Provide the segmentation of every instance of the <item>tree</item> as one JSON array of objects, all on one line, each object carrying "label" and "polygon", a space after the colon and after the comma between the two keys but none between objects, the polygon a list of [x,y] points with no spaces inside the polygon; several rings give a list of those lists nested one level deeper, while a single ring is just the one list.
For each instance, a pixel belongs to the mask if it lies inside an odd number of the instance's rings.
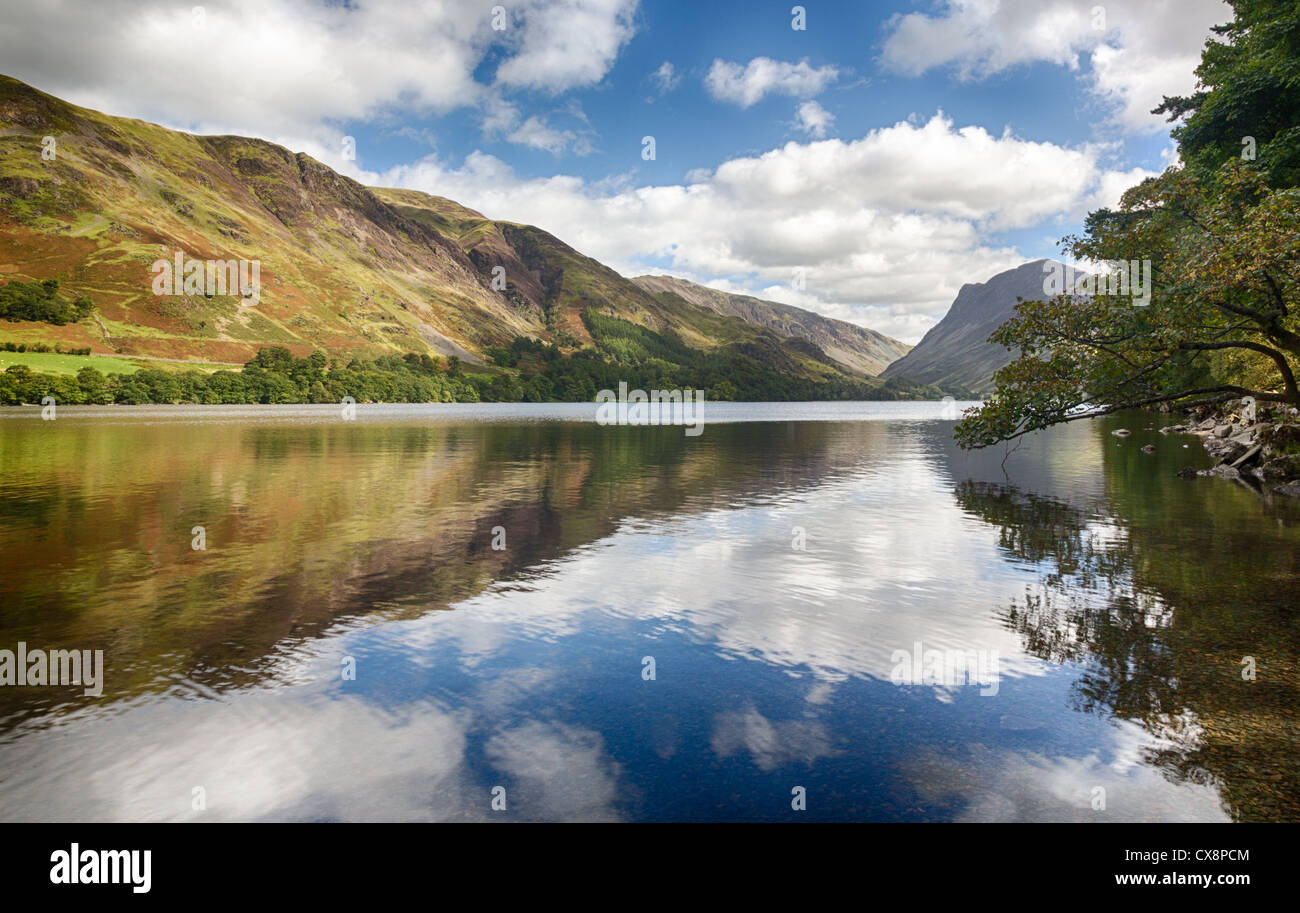
[{"label": "tree", "polygon": [[107,389],[107,381],[104,375],[92,366],[84,366],[77,372],[77,382],[87,403],[94,404],[105,404],[112,401]]},{"label": "tree", "polygon": [[1296,375],[1300,367],[1300,317],[1296,314],[1300,260],[1300,192],[1295,185],[1296,173],[1283,166],[1300,146],[1300,134],[1261,116],[1253,138],[1269,151],[1267,160],[1242,158],[1240,139],[1228,140],[1243,125],[1235,111],[1295,110],[1300,77],[1296,67],[1300,21],[1294,5],[1264,0],[1234,0],[1235,21],[1217,30],[1231,43],[1208,42],[1198,74],[1205,89],[1191,98],[1167,99],[1158,110],[1188,119],[1175,133],[1187,162],[1126,191],[1117,210],[1103,209],[1088,215],[1083,236],[1064,239],[1075,258],[1112,263],[1150,261],[1153,289],[1145,307],[1110,295],[1059,294],[1042,301],[1024,302],[990,340],[1019,351],[1019,358],[995,373],[996,393],[957,426],[957,439],[964,447],[981,447],[1087,415],[1161,403],[1208,404],[1242,396],[1300,406]]},{"label": "tree", "polygon": [[0,319],[16,321],[39,321],[61,326],[78,321],[92,313],[93,305],[86,297],[79,297],[72,302],[65,301],[59,294],[59,282],[53,278],[36,283],[28,283],[15,280],[0,287]]},{"label": "tree", "polygon": [[290,350],[282,346],[270,346],[260,348],[257,354],[248,364],[257,366],[267,371],[282,372],[287,372],[291,370],[294,364],[294,358]]},{"label": "tree", "polygon": [[731,401],[735,400],[738,394],[737,390],[734,384],[729,380],[725,379],[713,386],[711,393],[712,399],[719,401]]},{"label": "tree", "polygon": [[516,402],[520,400],[522,392],[520,384],[514,377],[503,374],[499,374],[492,377],[483,396],[486,400],[494,402]]},{"label": "tree", "polygon": [[1229,0],[1235,15],[1231,22],[1211,29],[1225,40],[1208,43],[1196,72],[1201,90],[1188,97],[1166,97],[1153,113],[1167,113],[1171,121],[1180,119],[1184,122],[1172,131],[1182,159],[1194,170],[1210,173],[1226,160],[1250,155],[1274,186],[1295,186],[1300,183],[1300,68],[1300,7],[1291,0]]}]

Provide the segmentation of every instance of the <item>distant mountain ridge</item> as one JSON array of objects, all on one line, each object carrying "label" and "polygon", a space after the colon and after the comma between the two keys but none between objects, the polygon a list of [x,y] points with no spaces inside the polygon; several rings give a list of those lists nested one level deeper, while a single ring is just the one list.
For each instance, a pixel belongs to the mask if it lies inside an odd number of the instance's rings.
[{"label": "distant mountain ridge", "polygon": [[1004,347],[988,341],[991,334],[1014,314],[1018,300],[1040,300],[1044,294],[1044,265],[1055,261],[1038,259],[998,274],[984,282],[964,284],[947,313],[910,352],[888,366],[881,376],[887,379],[903,379],[944,387],[960,386],[977,393],[990,392],[993,388],[992,377],[995,371],[1011,362],[1017,356]]},{"label": "distant mountain ridge", "polygon": [[[95,306],[93,317],[61,327],[33,322],[0,322],[4,340],[92,349],[96,354],[242,365],[265,346],[282,345],[301,358],[318,349],[338,358],[429,352],[482,364],[488,350],[524,336],[555,344],[565,351],[602,344],[592,334],[587,316],[597,314],[646,328],[701,352],[745,360],[802,380],[837,385],[862,381],[876,364],[871,346],[879,342],[881,366],[899,343],[864,331],[836,329],[819,316],[782,305],[779,319],[757,305],[730,309],[692,301],[675,291],[646,289],[535,226],[494,220],[445,198],[411,190],[368,188],[309,157],[263,140],[236,136],[198,136],[75,106],[9,77],[0,76],[0,279],[59,280],[70,295],[87,297]],[[256,260],[260,265],[261,292],[253,308],[226,294],[153,294],[151,264],[182,250],[187,260]],[[43,156],[46,135],[57,141],[53,157]],[[834,355],[820,348],[818,337],[830,343]]]},{"label": "distant mountain ridge", "polygon": [[907,353],[911,346],[876,331],[824,316],[793,306],[745,295],[729,293],[670,276],[648,276],[633,277],[633,282],[648,291],[672,293],[695,305],[708,308],[721,315],[736,317],[754,325],[766,327],[782,336],[803,339],[812,343],[833,360],[851,371],[876,377],[890,364]]}]

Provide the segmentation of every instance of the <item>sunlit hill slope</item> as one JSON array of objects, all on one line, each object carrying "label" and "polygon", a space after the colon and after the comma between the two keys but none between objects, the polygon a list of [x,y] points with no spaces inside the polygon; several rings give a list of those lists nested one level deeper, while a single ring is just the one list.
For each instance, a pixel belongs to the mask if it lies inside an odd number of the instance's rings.
[{"label": "sunlit hill slope", "polygon": [[[0,322],[0,340],[92,349],[95,354],[241,365],[265,345],[284,345],[300,358],[319,348],[332,356],[421,352],[481,363],[486,349],[526,335],[569,351],[594,344],[589,313],[639,325],[703,352],[727,353],[795,377],[866,382],[909,347],[868,330],[841,332],[871,342],[870,358],[850,345],[824,348],[801,327],[827,324],[824,318],[791,307],[780,322],[698,299],[672,284],[643,287],[533,226],[491,220],[450,200],[414,191],[365,187],[309,157],[259,139],[231,136],[197,136],[72,105],[11,78],[0,76],[0,281],[57,279],[69,296],[85,296],[95,305],[92,316],[63,326],[32,322]],[[256,307],[245,307],[232,295],[155,295],[151,264],[178,251],[191,259],[259,261],[261,290]],[[493,287],[494,268],[504,268],[505,288]],[[53,158],[41,155],[53,136]]]}]

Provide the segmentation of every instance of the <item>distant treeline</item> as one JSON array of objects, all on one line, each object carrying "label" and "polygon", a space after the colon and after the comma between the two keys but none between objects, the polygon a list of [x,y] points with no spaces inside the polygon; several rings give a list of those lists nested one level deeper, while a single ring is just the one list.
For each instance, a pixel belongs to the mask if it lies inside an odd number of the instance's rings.
[{"label": "distant treeline", "polygon": [[0,344],[0,351],[5,351],[21,353],[50,353],[86,356],[92,354],[92,347],[63,348],[59,343],[52,347],[44,343],[23,343],[5,342]]},{"label": "distant treeline", "polygon": [[[507,347],[488,347],[487,354],[496,366],[487,373],[467,373],[458,358],[435,359],[426,354],[388,355],[371,360],[330,358],[320,350],[300,359],[283,346],[265,347],[239,371],[222,370],[211,373],[144,368],[132,374],[105,375],[89,364],[72,377],[41,374],[24,365],[12,365],[0,375],[0,405],[38,403],[47,395],[64,404],[245,404],[338,403],[348,396],[359,402],[591,402],[600,390],[617,390],[621,381],[633,389],[702,389],[710,400],[780,401],[938,399],[944,392],[904,380],[859,381],[840,374],[833,379],[816,379],[791,373],[805,369],[782,346],[770,340],[734,344],[709,351],[692,349],[677,338],[589,310],[583,317],[596,344],[566,355],[555,346],[520,336]],[[34,284],[10,283],[3,292],[22,286],[13,296],[30,312],[32,288],[40,288],[39,301],[57,301],[57,282]],[[5,348],[22,352],[22,345],[7,344]],[[806,354],[824,357],[814,346]]]},{"label": "distant treeline", "polygon": [[[171,371],[147,368],[128,375],[107,375],[88,365],[74,376],[41,374],[24,365],[12,365],[0,374],[0,405],[34,404],[51,395],[60,404],[163,404],[340,403],[347,395],[359,402],[590,402],[601,389],[617,390],[620,380],[642,390],[685,388],[704,389],[709,399],[739,399],[738,391],[747,378],[722,378],[709,385],[677,383],[682,379],[656,371],[640,373],[604,362],[594,353],[581,351],[566,359],[547,347],[533,350],[531,341],[497,353],[505,362],[519,354],[541,370],[523,371],[519,376],[466,374],[456,358],[438,362],[427,355],[384,356],[371,361],[332,362],[319,350],[306,358],[295,358],[285,347],[265,347],[240,371]],[[746,400],[855,399],[917,399],[925,396],[906,382],[876,388],[854,385],[818,384],[786,378],[780,385],[761,377]]]},{"label": "distant treeline", "polygon": [[170,371],[146,368],[129,375],[105,375],[92,366],[83,367],[75,376],[55,376],[34,372],[25,365],[11,365],[0,376],[0,404],[39,403],[44,396],[53,396],[58,404],[164,404],[339,403],[347,395],[359,402],[478,402],[477,386],[460,373],[459,365],[453,362],[447,370],[427,355],[385,356],[372,361],[329,362],[324,353],[318,351],[305,358],[295,358],[287,348],[276,346],[263,348],[240,372],[223,370],[208,374],[197,371]]}]

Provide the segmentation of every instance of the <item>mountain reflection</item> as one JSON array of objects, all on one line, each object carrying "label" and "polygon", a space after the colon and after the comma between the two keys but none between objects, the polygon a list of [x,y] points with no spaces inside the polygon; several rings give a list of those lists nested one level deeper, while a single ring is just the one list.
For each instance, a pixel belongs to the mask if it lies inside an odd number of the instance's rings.
[{"label": "mountain reflection", "polygon": [[[0,438],[0,457],[26,471],[0,480],[0,551],[6,558],[0,585],[7,639],[106,648],[115,683],[112,698],[177,686],[177,675],[198,689],[243,687],[273,673],[286,646],[320,634],[339,622],[366,616],[401,619],[451,607],[493,584],[528,578],[547,563],[609,535],[627,518],[693,513],[755,501],[778,501],[791,491],[830,479],[856,464],[859,450],[824,424],[805,424],[774,447],[770,425],[717,425],[702,444],[684,438],[679,429],[631,428],[612,435],[589,425],[344,426],[138,425],[74,425],[49,449],[38,427]],[[63,693],[3,689],[0,698],[6,726],[63,700]],[[191,549],[194,526],[204,526],[207,549]],[[885,432],[867,425],[857,446]],[[503,530],[505,549],[491,548],[495,529]]]},{"label": "mountain reflection", "polygon": [[[85,699],[76,688],[0,687],[0,815],[39,820],[790,820],[1207,820],[1293,817],[1295,633],[1290,632],[1296,527],[1290,514],[1231,486],[1185,484],[1169,468],[1185,451],[1132,460],[1101,425],[1066,428],[1030,442],[1003,466],[1001,453],[959,454],[951,446],[951,424],[873,404],[784,405],[760,417],[822,410],[836,421],[719,421],[695,439],[674,428],[605,428],[577,421],[152,421],[11,422],[0,438],[0,534],[2,642],[105,650],[105,695]],[[963,682],[893,683],[897,651],[978,651],[999,657],[995,694]],[[1243,655],[1257,657],[1258,681],[1240,681]],[[791,787],[807,788],[807,811],[791,811]],[[205,527],[207,549],[192,549],[193,527]],[[1099,786],[1111,798],[1103,810],[1090,801]],[[496,789],[509,795],[508,808],[490,806]],[[1260,566],[1252,554],[1293,556]]]}]

